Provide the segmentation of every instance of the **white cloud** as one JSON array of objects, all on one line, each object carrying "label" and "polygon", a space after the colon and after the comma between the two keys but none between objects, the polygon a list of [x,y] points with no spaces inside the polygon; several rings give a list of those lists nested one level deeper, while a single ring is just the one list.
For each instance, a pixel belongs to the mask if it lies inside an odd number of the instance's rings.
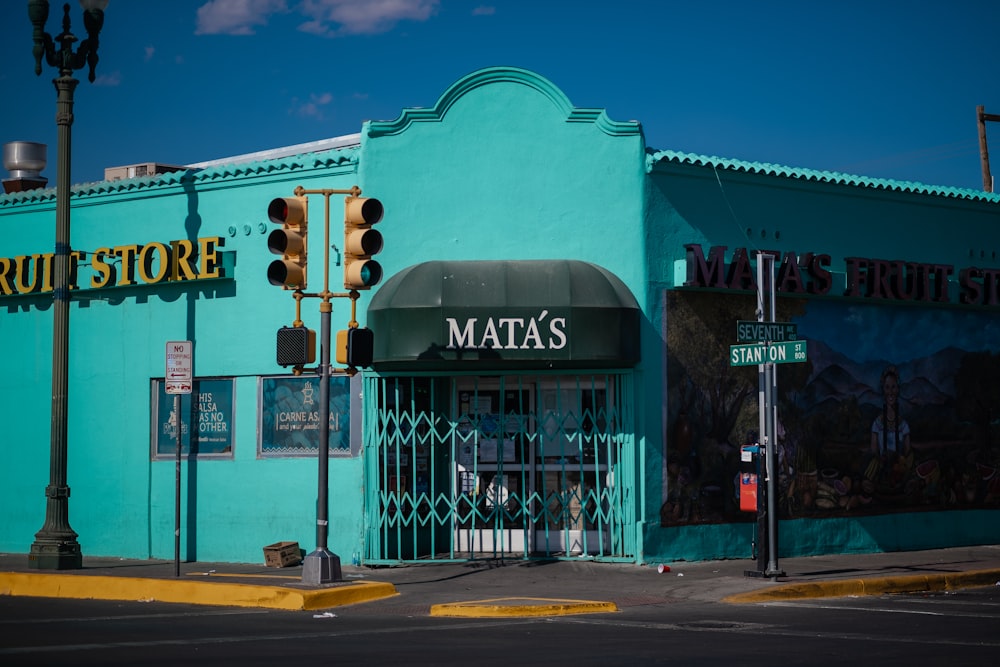
[{"label": "white cloud", "polygon": [[311,93],[308,101],[302,101],[296,98],[291,101],[293,105],[288,113],[301,117],[321,120],[325,118],[324,110],[333,100],[333,96],[330,92],[318,93]]},{"label": "white cloud", "polygon": [[117,70],[107,74],[100,74],[95,77],[94,85],[98,86],[115,87],[120,85],[122,80],[122,76],[120,71]]},{"label": "white cloud", "polygon": [[495,14],[496,10],[495,6],[480,5],[474,8],[471,15],[478,16],[491,16]]},{"label": "white cloud", "polygon": [[311,19],[300,25],[299,29],[308,33],[327,36],[337,36],[357,34],[376,34],[390,31],[400,20],[425,21],[435,14],[441,0],[304,0],[300,11]]},{"label": "white cloud", "polygon": [[[377,34],[390,31],[401,21],[426,21],[437,12],[441,0],[302,0],[294,10],[307,19],[297,27],[301,32],[330,37],[361,34]],[[210,0],[197,9],[197,22],[195,34],[254,35],[257,27],[266,25],[273,14],[290,12],[287,0]],[[479,7],[475,12],[493,13],[493,7]]]},{"label": "white cloud", "polygon": [[272,14],[288,11],[286,0],[211,0],[197,9],[197,24],[195,34],[211,34],[250,35],[255,34],[255,27],[265,25]]}]

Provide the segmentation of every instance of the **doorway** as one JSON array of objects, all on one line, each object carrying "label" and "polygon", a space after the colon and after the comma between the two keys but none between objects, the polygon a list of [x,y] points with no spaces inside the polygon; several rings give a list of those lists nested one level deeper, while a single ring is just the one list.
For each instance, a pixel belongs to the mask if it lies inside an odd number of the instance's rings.
[{"label": "doorway", "polygon": [[448,377],[366,378],[366,428],[366,561],[374,563],[433,559],[464,560],[485,557],[634,559],[634,446],[630,373],[606,373],[598,375],[467,376]]},{"label": "doorway", "polygon": [[458,425],[456,434],[455,497],[474,497],[468,515],[456,515],[456,540],[460,549],[475,552],[516,552],[570,555],[597,554],[607,549],[608,527],[598,514],[603,492],[612,486],[609,472],[614,467],[617,449],[609,446],[607,388],[605,379],[592,379],[586,388],[565,378],[553,377],[502,389],[500,379],[462,378],[457,381],[457,406],[453,413]]}]

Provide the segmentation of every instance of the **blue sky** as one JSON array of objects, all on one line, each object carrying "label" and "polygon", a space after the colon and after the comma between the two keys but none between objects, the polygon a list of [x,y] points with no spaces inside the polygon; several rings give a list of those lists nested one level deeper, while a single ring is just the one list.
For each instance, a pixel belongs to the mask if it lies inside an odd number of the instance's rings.
[{"label": "blue sky", "polygon": [[[484,66],[507,65],[530,69],[553,81],[576,106],[604,108],[612,120],[640,120],[648,147],[973,189],[982,187],[975,108],[1000,114],[1000,3],[963,0],[716,1],[632,0],[228,0],[110,0],[101,37],[96,84],[78,71],[73,136],[73,183],[102,180],[105,167],[147,162],[187,164],[355,133],[365,120],[392,120],[406,107],[429,107],[457,79]],[[34,74],[31,26],[22,2],[6,1],[0,29],[0,142],[27,140],[49,144],[49,165],[43,174],[56,184],[55,69],[45,65],[41,77]],[[988,123],[993,173],[1000,172],[1000,123]],[[80,7],[73,1],[70,13],[74,35],[85,38]],[[62,3],[53,1],[47,32],[59,33]]]}]

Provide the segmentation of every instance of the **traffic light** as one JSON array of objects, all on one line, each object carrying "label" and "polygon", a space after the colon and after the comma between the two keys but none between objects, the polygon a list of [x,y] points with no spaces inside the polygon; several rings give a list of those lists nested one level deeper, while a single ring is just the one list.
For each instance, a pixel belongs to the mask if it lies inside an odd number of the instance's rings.
[{"label": "traffic light", "polygon": [[383,238],[380,232],[371,227],[383,218],[383,206],[378,199],[349,196],[345,199],[344,246],[344,287],[351,290],[368,290],[382,279],[382,266],[371,257],[383,249]]},{"label": "traffic light", "polygon": [[337,331],[336,344],[336,363],[354,368],[371,367],[373,360],[373,345],[374,339],[373,332],[366,328],[353,328]]},{"label": "traffic light", "polygon": [[315,362],[315,331],[304,327],[281,327],[277,333],[277,363],[281,366],[302,366]]},{"label": "traffic light", "polygon": [[267,276],[270,284],[281,286],[285,289],[302,290],[306,288],[308,207],[308,199],[304,196],[273,198],[268,207],[268,217],[271,222],[283,225],[282,229],[275,230],[270,233],[267,240],[269,250],[274,254],[283,255],[282,259],[272,261],[267,270]]}]

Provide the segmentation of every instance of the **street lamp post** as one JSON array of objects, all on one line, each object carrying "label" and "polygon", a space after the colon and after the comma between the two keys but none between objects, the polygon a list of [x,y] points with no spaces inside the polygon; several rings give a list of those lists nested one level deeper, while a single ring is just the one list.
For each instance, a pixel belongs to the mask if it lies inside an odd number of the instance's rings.
[{"label": "street lamp post", "polygon": [[70,203],[71,128],[73,121],[73,93],[78,81],[72,76],[74,71],[89,64],[89,81],[94,82],[97,62],[98,37],[104,21],[104,12],[109,0],[82,0],[84,26],[88,35],[73,52],[73,45],[78,39],[70,32],[69,3],[63,6],[62,32],[53,39],[44,29],[49,13],[48,0],[29,0],[28,14],[33,26],[35,73],[41,75],[43,57],[48,65],[57,68],[59,76],[53,80],[57,93],[56,122],[58,126],[55,251],[53,258],[53,341],[50,455],[50,480],[46,490],[46,511],[44,525],[36,534],[29,553],[29,567],[40,569],[78,569],[82,567],[82,556],[76,533],[70,527],[68,518],[67,447],[68,342],[69,336]]}]

